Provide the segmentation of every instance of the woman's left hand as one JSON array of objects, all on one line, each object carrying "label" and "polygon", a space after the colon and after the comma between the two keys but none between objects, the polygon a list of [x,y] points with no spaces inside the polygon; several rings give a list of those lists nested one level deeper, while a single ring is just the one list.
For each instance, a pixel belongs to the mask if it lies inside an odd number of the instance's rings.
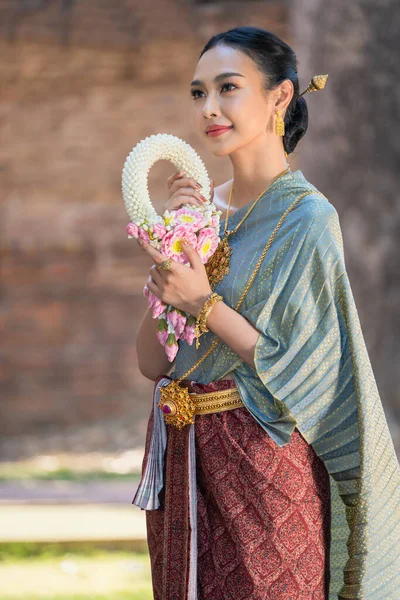
[{"label": "woman's left hand", "polygon": [[192,246],[182,243],[182,248],[188,258],[190,266],[180,263],[171,259],[171,269],[156,268],[169,258],[149,244],[138,238],[138,244],[152,259],[155,264],[151,267],[149,276],[147,282],[147,287],[161,300],[165,303],[171,305],[196,317],[197,318],[204,303],[212,291],[208,278],[206,270],[196,250]]}]

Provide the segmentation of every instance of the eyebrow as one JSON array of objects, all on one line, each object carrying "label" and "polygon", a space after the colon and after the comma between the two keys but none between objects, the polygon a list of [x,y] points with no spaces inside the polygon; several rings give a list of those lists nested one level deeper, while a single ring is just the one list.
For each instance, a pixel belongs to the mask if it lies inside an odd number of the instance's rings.
[{"label": "eyebrow", "polygon": [[[241,74],[236,72],[225,72],[218,75],[214,78],[214,83],[216,83],[221,80],[230,77],[236,76],[240,77],[244,77],[245,76]],[[200,80],[193,80],[190,85],[193,86],[204,86],[204,83]]]}]

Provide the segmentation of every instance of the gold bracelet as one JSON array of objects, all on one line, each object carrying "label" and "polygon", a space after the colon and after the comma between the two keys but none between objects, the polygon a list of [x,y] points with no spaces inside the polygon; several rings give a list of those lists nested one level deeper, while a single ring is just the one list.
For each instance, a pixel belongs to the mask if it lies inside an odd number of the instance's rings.
[{"label": "gold bracelet", "polygon": [[206,324],[209,315],[215,303],[223,299],[223,297],[215,292],[212,292],[209,296],[204,303],[202,308],[196,320],[195,328],[196,348],[197,350],[199,346],[199,339],[202,334],[209,331]]}]

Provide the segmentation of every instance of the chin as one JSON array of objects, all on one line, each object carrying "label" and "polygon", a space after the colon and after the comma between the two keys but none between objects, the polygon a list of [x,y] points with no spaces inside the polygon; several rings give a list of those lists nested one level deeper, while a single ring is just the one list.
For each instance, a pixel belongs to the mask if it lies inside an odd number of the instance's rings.
[{"label": "chin", "polygon": [[243,146],[245,144],[232,143],[232,140],[229,144],[228,142],[217,144],[209,144],[208,148],[211,153],[215,156],[221,157],[223,156],[227,156],[231,154]]},{"label": "chin", "polygon": [[215,149],[211,149],[211,152],[214,156],[221,157],[229,155],[232,151],[231,149],[226,149],[222,148],[218,149],[213,148]]},{"label": "chin", "polygon": [[215,147],[210,149],[213,155],[218,157],[227,156],[232,154],[241,149],[247,145],[246,143],[242,143],[240,144],[229,144],[223,145],[222,144],[220,148],[215,148]]}]

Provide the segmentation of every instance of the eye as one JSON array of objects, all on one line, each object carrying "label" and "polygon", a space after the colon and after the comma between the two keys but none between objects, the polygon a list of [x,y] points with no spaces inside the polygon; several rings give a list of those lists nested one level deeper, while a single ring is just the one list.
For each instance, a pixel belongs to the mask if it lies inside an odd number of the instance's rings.
[{"label": "eye", "polygon": [[[225,91],[224,90],[228,92],[233,91],[233,89],[237,89],[237,86],[232,83],[226,82],[228,83],[224,83],[221,87],[221,92]],[[203,92],[199,89],[191,89],[190,93],[193,99],[197,99],[201,97],[204,92]],[[231,88],[229,89],[226,88]]]},{"label": "eye", "polygon": [[192,89],[190,92],[193,99],[196,99],[200,97],[201,96],[197,95],[202,93],[201,90],[197,89]]},{"label": "eye", "polygon": [[[230,86],[234,89],[237,89],[237,86],[233,85],[235,84],[230,83],[226,83],[221,86],[221,91],[228,86]],[[231,90],[226,90],[229,91],[233,91]]]}]

